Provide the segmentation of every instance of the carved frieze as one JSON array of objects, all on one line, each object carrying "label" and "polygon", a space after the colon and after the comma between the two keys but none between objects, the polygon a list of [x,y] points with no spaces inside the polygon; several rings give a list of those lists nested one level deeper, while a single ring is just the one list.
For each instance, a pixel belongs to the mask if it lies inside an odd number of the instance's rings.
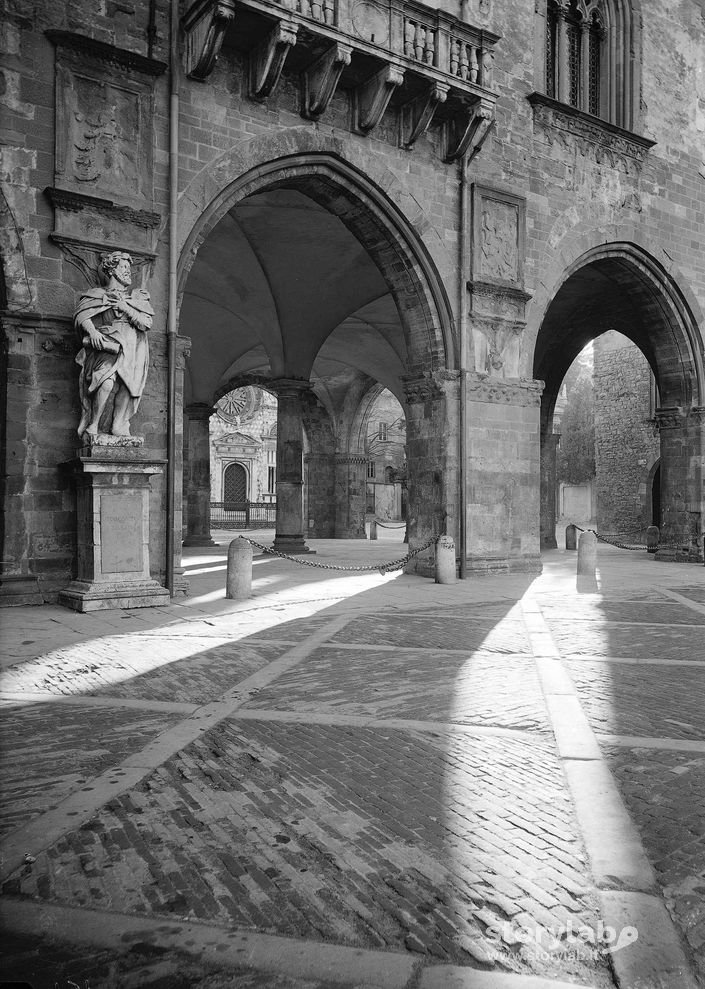
[{"label": "carved frieze", "polygon": [[683,429],[686,425],[686,418],[689,411],[681,407],[674,407],[656,409],[654,420],[655,426],[657,431],[661,431],[675,429]]},{"label": "carved frieze", "polygon": [[441,383],[436,377],[431,374],[426,374],[416,377],[403,377],[402,382],[406,400],[409,405],[419,404],[438,399],[443,398],[443,389]]},{"label": "carved frieze", "polygon": [[469,376],[467,380],[467,393],[469,401],[474,401],[497,404],[506,404],[527,407],[540,406],[543,387],[543,382],[534,380],[504,381],[493,379],[488,376]]},{"label": "carved frieze", "polygon": [[533,110],[535,135],[548,144],[570,152],[574,151],[580,156],[600,166],[612,168],[627,175],[638,175],[649,149],[654,146],[655,142],[637,135],[538,93],[532,93],[529,97]]}]

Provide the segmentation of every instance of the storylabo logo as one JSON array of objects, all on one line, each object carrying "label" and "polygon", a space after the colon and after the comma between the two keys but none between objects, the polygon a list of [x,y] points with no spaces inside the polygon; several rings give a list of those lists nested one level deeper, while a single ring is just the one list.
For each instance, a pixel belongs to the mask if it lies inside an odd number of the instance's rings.
[{"label": "storylabo logo", "polygon": [[595,927],[575,924],[570,918],[566,924],[553,927],[525,927],[508,921],[488,927],[485,935],[491,940],[497,942],[503,941],[507,945],[521,945],[524,953],[533,957],[564,956],[586,959],[600,955],[613,954],[634,943],[638,938],[638,932],[635,927],[627,926],[618,930],[599,921]]}]

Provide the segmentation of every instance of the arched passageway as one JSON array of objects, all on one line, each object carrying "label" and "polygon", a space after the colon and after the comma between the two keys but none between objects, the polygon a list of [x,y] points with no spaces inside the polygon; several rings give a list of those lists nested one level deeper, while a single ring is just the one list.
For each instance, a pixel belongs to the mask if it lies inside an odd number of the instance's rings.
[{"label": "arched passageway", "polygon": [[541,547],[555,548],[555,476],[556,436],[553,430],[554,409],[563,378],[578,353],[591,340],[608,331],[617,330],[639,347],[653,370],[661,402],[654,416],[660,436],[660,520],[662,539],[675,557],[702,553],[703,490],[703,352],[696,321],[673,279],[644,251],[632,244],[607,244],[586,253],[567,270],[547,308],[535,345],[533,375],[545,382],[541,410]]},{"label": "arched passageway", "polygon": [[[206,410],[230,388],[257,382],[277,395],[277,549],[305,553],[305,536],[364,537],[367,459],[352,427],[371,393],[387,389],[403,407],[407,425],[410,542],[418,544],[436,533],[449,512],[447,503],[456,504],[457,452],[444,427],[447,400],[453,401],[455,350],[449,306],[439,276],[413,229],[382,192],[351,166],[327,154],[307,154],[269,162],[236,179],[215,199],[188,241],[183,256],[180,332],[192,340],[186,371],[184,411]],[[303,490],[305,475],[309,478],[305,520]],[[436,480],[441,474],[447,478],[443,491]],[[189,505],[202,505],[203,499],[189,498]]]}]

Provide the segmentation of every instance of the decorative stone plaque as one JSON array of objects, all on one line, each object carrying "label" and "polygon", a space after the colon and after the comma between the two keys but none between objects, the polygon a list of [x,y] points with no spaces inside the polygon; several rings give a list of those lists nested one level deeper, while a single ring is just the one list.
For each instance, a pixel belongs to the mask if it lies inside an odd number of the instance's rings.
[{"label": "decorative stone plaque", "polygon": [[473,187],[473,227],[472,280],[520,288],[523,284],[523,267],[525,247],[525,199],[513,195],[476,184]]},{"label": "decorative stone plaque", "polygon": [[100,499],[101,551],[101,567],[104,572],[123,573],[139,571],[143,570],[143,553],[141,528],[135,525],[136,520],[141,518],[142,504],[141,494],[133,493],[102,493]]}]

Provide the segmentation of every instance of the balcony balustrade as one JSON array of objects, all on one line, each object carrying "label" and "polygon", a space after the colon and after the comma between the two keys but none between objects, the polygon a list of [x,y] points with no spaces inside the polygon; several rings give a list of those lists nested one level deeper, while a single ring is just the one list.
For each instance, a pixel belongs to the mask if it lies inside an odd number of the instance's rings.
[{"label": "balcony balustrade", "polygon": [[301,76],[301,114],[308,119],[319,119],[326,111],[338,87],[351,93],[352,129],[365,135],[375,129],[390,105],[398,110],[400,145],[410,150],[431,125],[441,127],[444,160],[449,161],[478,152],[494,121],[495,94],[491,86],[494,48],[499,36],[414,0],[196,0],[182,17],[187,75],[204,82],[213,70],[222,44],[249,55],[249,92],[254,100],[271,97],[285,67]]}]

